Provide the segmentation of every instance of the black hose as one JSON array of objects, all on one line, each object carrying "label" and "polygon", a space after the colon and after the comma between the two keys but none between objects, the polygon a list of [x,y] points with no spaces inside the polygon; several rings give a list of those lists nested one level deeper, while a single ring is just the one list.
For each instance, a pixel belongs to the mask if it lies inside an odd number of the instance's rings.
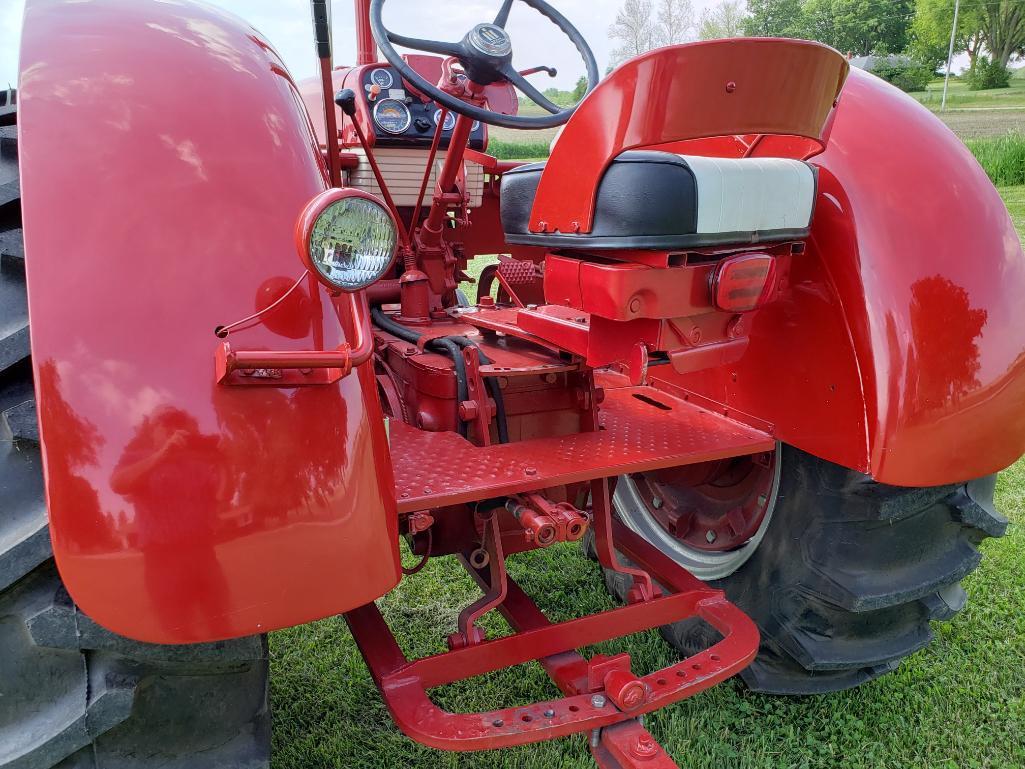
[{"label": "black hose", "polygon": [[[484,379],[485,385],[496,405],[496,418],[499,443],[509,443],[507,417],[500,385],[496,378],[489,377]],[[461,347],[472,347],[476,350],[480,363],[489,365],[494,362],[471,340],[466,337],[453,336],[448,338]]]},{"label": "black hose", "polygon": [[[447,338],[437,338],[429,341],[427,346],[438,348],[452,359],[457,382],[457,406],[468,399],[468,388],[465,365],[458,346]],[[371,318],[377,327],[411,344],[418,344],[423,336],[410,328],[388,318],[379,307],[375,307],[371,309]],[[467,437],[467,424],[457,415],[457,431],[463,437]]]},{"label": "black hose", "polygon": [[417,345],[422,336],[411,329],[392,320],[378,307],[371,308],[371,316],[374,324],[383,330],[403,340]]},{"label": "black hose", "polygon": [[[427,345],[438,347],[450,355],[453,361],[457,379],[457,390],[460,403],[468,398],[468,388],[464,362],[457,348],[472,347],[476,349],[479,361],[487,365],[492,363],[491,359],[482,351],[476,343],[464,336],[452,336],[431,340]],[[391,319],[377,306],[371,309],[372,320],[379,328],[407,342],[417,345],[423,336],[414,330]],[[507,416],[504,404],[504,398],[498,381],[492,376],[484,379],[484,383],[496,405],[496,418],[499,443],[509,443]],[[460,433],[465,437],[466,427],[463,421],[459,419]]]},{"label": "black hose", "polygon": [[[438,347],[445,351],[453,361],[457,382],[457,407],[469,398],[465,362],[458,346],[448,338],[437,338],[430,341],[429,345]],[[457,415],[457,429],[462,437],[467,437],[467,424]]]}]

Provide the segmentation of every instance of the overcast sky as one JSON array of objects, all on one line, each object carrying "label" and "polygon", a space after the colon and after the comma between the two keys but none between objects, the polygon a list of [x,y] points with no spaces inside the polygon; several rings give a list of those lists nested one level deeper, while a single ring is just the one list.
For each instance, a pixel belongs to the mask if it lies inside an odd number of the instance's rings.
[{"label": "overcast sky", "polygon": [[[222,7],[244,18],[263,33],[279,51],[295,77],[301,79],[315,74],[316,61],[313,50],[309,0],[212,0],[212,4]],[[385,7],[384,21],[396,32],[451,41],[458,40],[476,23],[493,19],[501,0],[389,0]],[[513,41],[516,66],[521,69],[542,64],[558,68],[559,76],[553,81],[540,74],[531,78],[538,86],[570,88],[584,70],[576,51],[556,27],[522,3],[515,3],[509,29]],[[608,28],[623,0],[550,0],[582,33],[594,52],[601,72],[607,65],[613,45],[608,36]],[[16,84],[18,47],[24,0],[0,0],[0,87]],[[350,64],[355,58],[352,3],[348,0],[333,0],[333,20],[334,60],[336,64]],[[692,0],[697,14],[714,0]]]}]

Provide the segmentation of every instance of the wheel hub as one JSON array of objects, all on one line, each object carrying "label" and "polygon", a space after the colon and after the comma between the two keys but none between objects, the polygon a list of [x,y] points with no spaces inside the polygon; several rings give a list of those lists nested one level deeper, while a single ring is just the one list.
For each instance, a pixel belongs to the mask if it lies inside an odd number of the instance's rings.
[{"label": "wheel hub", "polygon": [[719,579],[735,571],[752,555],[764,534],[774,506],[779,474],[778,450],[759,454],[623,477],[617,487],[615,500],[617,513],[629,527],[645,537],[701,579]]}]

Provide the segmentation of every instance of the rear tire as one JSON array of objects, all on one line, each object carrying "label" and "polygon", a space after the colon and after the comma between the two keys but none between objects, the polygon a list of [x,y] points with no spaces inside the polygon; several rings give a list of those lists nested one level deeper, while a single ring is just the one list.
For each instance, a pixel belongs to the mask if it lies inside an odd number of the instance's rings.
[{"label": "rear tire", "polygon": [[[763,637],[758,657],[741,675],[750,690],[797,696],[852,688],[895,669],[904,658],[927,645],[933,637],[929,621],[950,619],[967,600],[959,581],[977,567],[982,557],[977,548],[985,538],[1002,536],[1008,523],[993,507],[994,476],[951,486],[911,489],[878,484],[868,477],[784,445],[779,487],[771,522],[755,552],[730,575],[709,581],[757,623]],[[663,636],[684,655],[692,655],[719,639],[714,630],[698,620],[688,620],[663,627]],[[608,589],[623,601],[629,586],[620,574],[605,572]]]},{"label": "rear tire", "polygon": [[78,609],[65,590],[53,562],[47,523],[29,344],[16,139],[12,109],[5,109],[13,93],[0,93],[0,769],[124,769],[142,767],[169,769],[258,769],[269,766],[268,654],[265,637],[256,636],[209,644],[170,646],[134,642],[101,628]]}]

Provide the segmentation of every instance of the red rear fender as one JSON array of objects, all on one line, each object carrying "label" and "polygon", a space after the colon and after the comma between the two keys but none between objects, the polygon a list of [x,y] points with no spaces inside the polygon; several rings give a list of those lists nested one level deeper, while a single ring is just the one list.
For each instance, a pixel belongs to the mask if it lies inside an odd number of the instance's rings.
[{"label": "red rear fender", "polygon": [[1025,280],[1025,256],[1000,195],[962,142],[918,102],[876,78],[854,69],[844,88],[824,152],[811,161],[820,167],[819,194],[808,253],[793,260],[790,297],[760,312],[752,325],[749,349],[737,366],[696,374],[680,384],[773,424],[779,439],[894,485],[925,486],[957,482],[993,473],[1013,463],[1025,450],[1025,304],[1020,299]]}]

